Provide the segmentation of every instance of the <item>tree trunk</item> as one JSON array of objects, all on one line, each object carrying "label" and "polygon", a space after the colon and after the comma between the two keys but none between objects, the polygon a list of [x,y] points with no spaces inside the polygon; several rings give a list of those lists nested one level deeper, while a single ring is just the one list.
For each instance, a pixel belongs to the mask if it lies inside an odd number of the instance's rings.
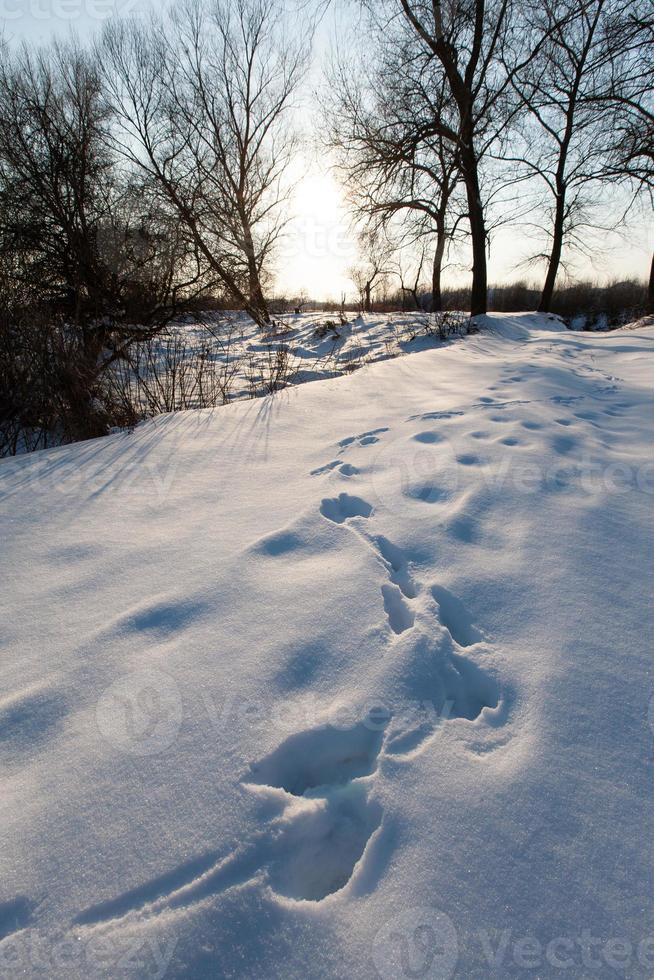
[{"label": "tree trunk", "polygon": [[270,321],[270,317],[266,302],[264,298],[257,272],[255,275],[250,274],[250,280],[249,297],[251,306],[259,312],[264,323],[268,324]]},{"label": "tree trunk", "polygon": [[554,290],[562,253],[564,226],[565,200],[565,190],[560,186],[557,191],[557,197],[555,217],[553,232],[553,239],[546,277],[537,312],[550,312]]},{"label": "tree trunk", "polygon": [[259,271],[256,260],[254,244],[249,223],[246,215],[242,212],[241,221],[243,232],[243,244],[247,259],[249,292],[249,298],[250,306],[260,314],[256,322],[266,324],[270,322],[269,312],[264,298],[259,275]]},{"label": "tree trunk", "polygon": [[199,231],[197,220],[193,212],[180,196],[175,185],[156,167],[156,161],[151,157],[156,177],[168,198],[177,210],[181,219],[191,232],[196,247],[208,262],[209,266],[218,276],[230,295],[253,320],[258,326],[262,327],[268,324],[270,320],[267,308],[262,311],[254,305],[240,288],[230,271],[225,268],[216,258]]},{"label": "tree trunk", "polygon": [[434,255],[432,271],[432,291],[430,311],[433,313],[442,311],[442,290],[441,286],[442,266],[446,241],[445,230],[439,227],[438,231],[436,247]]},{"label": "tree trunk", "polygon": [[654,314],[654,254],[653,254],[650,274],[648,294],[649,306],[649,312]]},{"label": "tree trunk", "polygon": [[369,280],[365,285],[365,292],[364,311],[369,313],[371,310],[371,283]]},{"label": "tree trunk", "polygon": [[472,134],[466,134],[463,141],[467,149],[462,153],[463,173],[466,189],[473,258],[473,270],[471,293],[471,317],[487,313],[487,282],[486,235],[484,212],[479,187],[478,164],[472,144]]}]

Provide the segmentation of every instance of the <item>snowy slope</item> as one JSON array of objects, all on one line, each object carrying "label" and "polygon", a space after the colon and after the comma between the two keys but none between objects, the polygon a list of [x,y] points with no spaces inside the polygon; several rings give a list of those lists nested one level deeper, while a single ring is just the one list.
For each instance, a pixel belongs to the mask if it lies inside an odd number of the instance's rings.
[{"label": "snowy slope", "polygon": [[275,316],[271,327],[264,332],[245,314],[232,312],[205,315],[199,322],[189,316],[170,326],[170,331],[153,341],[153,350],[160,353],[154,360],[162,365],[172,336],[176,336],[188,355],[204,350],[218,378],[222,404],[241,398],[258,397],[287,386],[349,374],[366,364],[440,346],[438,322],[445,333],[466,334],[470,317],[462,313],[449,313],[445,322],[442,317],[420,312],[366,313],[341,315],[316,312]]},{"label": "snowy slope", "polygon": [[652,656],[654,328],[580,336],[540,317],[490,317],[479,336],[364,368],[355,375],[290,389],[272,398],[159,418],[128,433],[0,463],[2,684],[0,696],[0,976],[92,977],[651,977],[654,973],[652,882],[654,695]]}]

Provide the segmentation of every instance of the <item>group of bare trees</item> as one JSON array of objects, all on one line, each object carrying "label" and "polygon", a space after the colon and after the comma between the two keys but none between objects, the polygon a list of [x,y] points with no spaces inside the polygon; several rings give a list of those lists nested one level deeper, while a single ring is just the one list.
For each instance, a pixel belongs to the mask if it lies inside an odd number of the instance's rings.
[{"label": "group of bare trees", "polygon": [[260,326],[269,321],[266,293],[275,243],[288,216],[286,169],[296,141],[289,111],[307,64],[308,44],[285,32],[284,12],[275,0],[189,0],[160,18],[111,21],[91,48],[69,43],[38,49],[4,47],[0,67],[0,422],[14,443],[18,433],[53,432],[65,440],[93,436],[130,421],[112,399],[111,370],[181,311],[214,300],[246,310]]},{"label": "group of bare trees", "polygon": [[566,253],[578,248],[589,252],[595,230],[615,226],[638,194],[652,188],[652,140],[654,113],[654,6],[651,0],[363,0],[365,33],[370,41],[364,53],[340,54],[329,72],[330,92],[326,113],[328,140],[344,176],[358,223],[376,241],[384,237],[391,251],[411,240],[427,244],[433,257],[432,307],[440,308],[439,275],[447,248],[464,233],[469,238],[472,261],[471,314],[487,311],[487,257],[490,235],[496,225],[516,220],[533,229],[540,243],[536,257],[546,264],[539,309],[548,311]]},{"label": "group of bare trees", "polygon": [[[90,437],[129,420],[113,405],[108,374],[181,311],[215,301],[245,310],[261,328],[270,324],[268,301],[276,247],[289,217],[289,167],[297,146],[297,96],[309,66],[312,27],[306,4],[291,12],[287,0],[183,0],[161,16],[110,21],[92,45],[58,44],[42,49],[3,47],[0,65],[0,417],[17,431],[56,430],[65,438]],[[487,261],[490,238],[497,226],[517,221],[534,232],[545,273],[539,308],[548,310],[567,255],[573,248],[590,250],[594,229],[611,227],[654,191],[654,0],[353,0],[367,44],[334,57],[321,91],[324,124],[318,131],[345,182],[362,243],[362,260],[353,273],[363,309],[370,309],[374,292],[394,274],[404,295],[416,299],[423,270],[429,269],[432,310],[441,308],[443,271],[453,252],[472,257],[471,314],[484,313],[487,306]],[[654,309],[654,262],[649,293]]]}]

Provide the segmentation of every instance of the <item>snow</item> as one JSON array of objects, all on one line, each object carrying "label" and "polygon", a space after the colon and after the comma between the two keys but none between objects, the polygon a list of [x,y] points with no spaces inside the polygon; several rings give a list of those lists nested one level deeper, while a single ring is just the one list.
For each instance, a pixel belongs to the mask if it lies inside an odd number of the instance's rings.
[{"label": "snow", "polygon": [[1,772],[0,977],[317,977],[649,977],[654,971],[654,931],[651,919],[654,707],[652,678],[653,326],[598,335],[572,333],[542,316],[488,317],[478,335],[253,401],[159,417],[128,433],[3,461],[0,465],[2,548],[0,743]]},{"label": "snow", "polygon": [[[173,323],[169,331],[153,341],[153,360],[160,372],[165,365],[167,345],[177,337],[188,358],[201,353],[201,363],[208,359],[214,369],[222,402],[264,395],[286,386],[334,377],[353,372],[366,364],[443,345],[439,339],[437,317],[428,313],[410,312],[343,314],[316,312],[275,315],[269,328],[263,333],[248,316],[233,312],[209,313],[199,321],[189,316]],[[450,313],[443,330],[465,334],[470,318],[462,313]],[[148,377],[148,365],[142,365],[143,374]]]}]

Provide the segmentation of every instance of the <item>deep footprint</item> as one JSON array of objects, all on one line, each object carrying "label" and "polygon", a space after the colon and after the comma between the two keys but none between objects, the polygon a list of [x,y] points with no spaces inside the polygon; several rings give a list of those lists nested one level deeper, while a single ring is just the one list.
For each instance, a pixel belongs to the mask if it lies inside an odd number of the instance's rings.
[{"label": "deep footprint", "polygon": [[[500,702],[500,689],[497,680],[472,661],[451,650],[439,649],[426,635],[419,639],[413,650],[412,663],[401,684],[403,695],[410,709],[405,715],[401,713],[392,719],[385,744],[385,754],[408,757],[421,748],[443,724],[456,719],[475,721],[486,708],[496,709]],[[459,638],[474,641],[474,634],[467,633],[466,629],[475,630],[466,623],[457,604],[453,614],[457,621],[456,625],[450,620]]]},{"label": "deep footprint", "polygon": [[315,807],[297,815],[288,829],[286,845],[278,859],[271,864],[268,877],[273,890],[279,894],[295,900],[320,901],[343,888],[351,878],[371,836],[381,823],[382,815],[381,807],[376,802],[367,800],[365,792],[360,786],[347,786],[316,802]]},{"label": "deep footprint", "polygon": [[401,549],[383,536],[379,535],[371,539],[388,571],[390,580],[393,584],[397,585],[406,598],[413,599],[417,596],[416,586],[410,574],[407,558]]},{"label": "deep footprint", "polygon": [[389,624],[394,633],[400,634],[413,627],[415,619],[415,615],[407,604],[399,587],[394,584],[386,584],[381,587],[385,612],[387,616]]},{"label": "deep footprint", "polygon": [[471,616],[462,601],[442,586],[434,585],[431,590],[433,596],[439,607],[439,619],[442,625],[446,627],[457,644],[462,647],[467,647],[478,643],[482,638],[481,632],[473,624]]},{"label": "deep footprint", "polygon": [[384,733],[370,724],[362,723],[349,730],[342,730],[329,726],[298,733],[289,738],[265,758],[251,765],[250,770],[244,781],[249,783],[279,788],[295,796],[302,796],[306,793],[317,788],[341,785],[353,779],[368,775],[375,771]]},{"label": "deep footprint", "polygon": [[320,513],[326,518],[337,524],[344,523],[348,518],[357,517],[369,518],[373,509],[371,505],[366,501],[358,497],[349,495],[345,493],[341,493],[337,498],[323,498],[320,508]]},{"label": "deep footprint", "polygon": [[443,441],[443,436],[437,432],[429,430],[421,432],[413,436],[414,441],[426,444],[435,444]]}]

